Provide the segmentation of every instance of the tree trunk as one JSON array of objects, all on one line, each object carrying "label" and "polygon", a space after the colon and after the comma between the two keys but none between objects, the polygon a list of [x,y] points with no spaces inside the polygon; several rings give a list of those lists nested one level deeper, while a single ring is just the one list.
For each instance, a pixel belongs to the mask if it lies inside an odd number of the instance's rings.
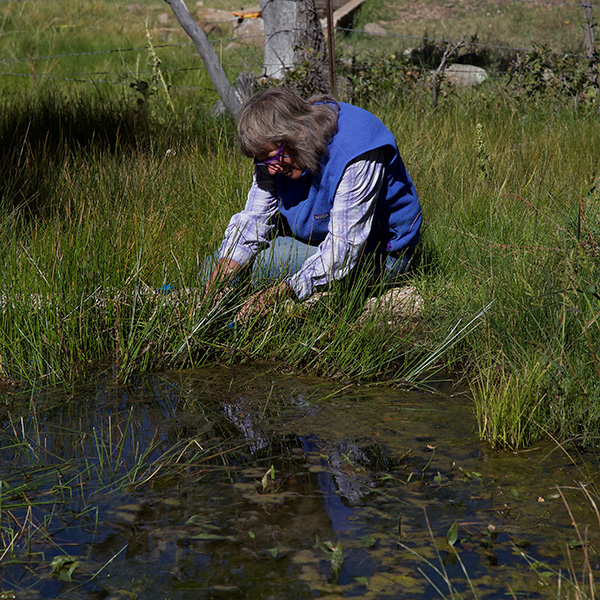
[{"label": "tree trunk", "polygon": [[238,113],[242,105],[242,101],[230,84],[217,56],[203,31],[198,25],[190,13],[185,4],[184,0],[165,0],[171,7],[177,19],[198,50],[204,62],[212,82],[225,108],[234,118]]},{"label": "tree trunk", "polygon": [[329,89],[327,69],[325,42],[321,25],[316,10],[314,0],[259,0],[265,29],[264,72],[265,76],[280,79],[284,78],[287,69],[293,69],[302,66],[307,76],[307,86],[324,92]]}]

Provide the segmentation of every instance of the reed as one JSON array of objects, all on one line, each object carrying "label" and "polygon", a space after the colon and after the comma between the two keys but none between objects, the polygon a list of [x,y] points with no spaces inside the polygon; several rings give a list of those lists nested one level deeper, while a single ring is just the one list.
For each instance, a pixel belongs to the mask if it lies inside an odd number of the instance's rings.
[{"label": "reed", "polygon": [[278,308],[264,319],[231,328],[236,310],[250,291],[242,289],[219,305],[204,295],[200,272],[216,248],[230,215],[243,206],[252,166],[235,151],[232,122],[182,108],[188,98],[174,93],[171,105],[158,95],[142,106],[129,97],[113,98],[38,90],[4,98],[0,125],[2,209],[0,251],[3,257],[0,341],[1,377],[26,381],[72,382],[87,378],[102,363],[124,381],[134,372],[217,361],[273,360],[300,371],[357,381],[414,382],[443,368],[472,382],[483,437],[500,446],[520,447],[541,435],[540,423],[559,438],[578,437],[583,444],[594,445],[600,425],[597,382],[600,372],[598,310],[598,185],[595,158],[600,151],[600,129],[594,114],[550,100],[524,105],[493,82],[478,92],[450,95],[434,110],[428,94],[415,89],[412,98],[370,107],[394,132],[422,200],[425,217],[420,261],[405,281],[417,287],[426,304],[421,318],[401,323],[358,318],[369,291],[366,280],[340,286],[310,310]]}]

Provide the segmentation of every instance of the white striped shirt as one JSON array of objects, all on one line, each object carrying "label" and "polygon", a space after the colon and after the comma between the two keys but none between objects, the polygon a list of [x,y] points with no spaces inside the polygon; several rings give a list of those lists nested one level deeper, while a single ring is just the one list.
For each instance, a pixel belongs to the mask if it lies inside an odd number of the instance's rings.
[{"label": "white striped shirt", "polygon": [[[299,271],[287,279],[298,299],[303,299],[313,294],[316,290],[344,277],[356,266],[370,234],[375,209],[384,174],[382,149],[376,149],[361,155],[347,165],[337,188],[330,214],[328,233],[318,247],[317,252],[306,260]],[[275,229],[275,218],[279,211],[279,203],[275,178],[265,168],[256,168],[255,173],[244,210],[236,214],[231,218],[219,251],[219,258],[227,257],[242,265],[247,264],[258,252],[267,247]]]}]

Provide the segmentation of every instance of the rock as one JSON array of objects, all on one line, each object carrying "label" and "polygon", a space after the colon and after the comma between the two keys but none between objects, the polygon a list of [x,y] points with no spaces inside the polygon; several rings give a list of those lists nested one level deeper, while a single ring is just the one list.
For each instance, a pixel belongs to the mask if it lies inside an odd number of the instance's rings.
[{"label": "rock", "polygon": [[[303,302],[299,305],[305,308],[310,308],[315,306],[329,296],[331,294],[328,292],[317,292],[308,298]],[[294,305],[289,305],[292,306]]]},{"label": "rock", "polygon": [[489,77],[488,73],[485,69],[471,65],[453,64],[445,69],[445,81],[453,85],[466,87],[469,86],[479,85]]},{"label": "rock", "polygon": [[[404,286],[391,289],[379,297],[372,297],[367,300],[357,321],[359,325],[364,325],[369,319],[374,318],[378,323],[395,326],[407,322],[413,322],[421,316],[423,308],[423,299],[414,286]],[[286,301],[285,307],[287,311],[304,314],[309,314],[312,309],[328,298],[330,292],[318,292],[299,304],[293,301]]]},{"label": "rock", "polygon": [[209,8],[202,6],[197,5],[196,16],[196,21],[202,21],[214,23],[216,22],[231,21],[234,19],[232,12],[224,10],[218,9]]},{"label": "rock", "polygon": [[376,23],[367,23],[364,27],[365,32],[371,35],[379,36],[383,36],[387,35],[387,31],[383,27]]},{"label": "rock", "polygon": [[264,24],[263,20],[260,16],[259,18],[250,18],[238,19],[238,21],[234,22],[233,31],[233,36],[236,41],[250,45],[256,44],[262,46],[264,43]]},{"label": "rock", "polygon": [[220,35],[222,34],[222,30],[218,23],[212,22],[207,22],[198,22],[198,25],[207,36],[211,34]]},{"label": "rock", "polygon": [[381,296],[370,298],[365,304],[363,311],[358,320],[359,324],[363,324],[370,318],[374,316],[378,321],[383,322],[389,325],[393,325],[400,321],[413,320],[421,316],[423,308],[423,300],[417,290],[414,286],[405,286],[403,287],[393,288]]}]

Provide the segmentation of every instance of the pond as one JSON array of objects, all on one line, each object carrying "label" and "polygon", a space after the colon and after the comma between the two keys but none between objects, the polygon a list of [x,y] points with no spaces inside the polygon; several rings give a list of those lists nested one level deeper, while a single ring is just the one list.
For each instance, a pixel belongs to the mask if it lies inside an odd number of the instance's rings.
[{"label": "pond", "polygon": [[348,385],[282,374],[257,365],[206,369],[146,376],[125,387],[106,381],[70,392],[51,390],[3,394],[0,475],[0,598],[139,599],[183,599],[424,598],[544,598],[573,593],[573,584],[585,595],[598,563],[598,457],[547,441],[521,452],[496,451],[479,440],[471,400],[443,381],[423,391]]}]

